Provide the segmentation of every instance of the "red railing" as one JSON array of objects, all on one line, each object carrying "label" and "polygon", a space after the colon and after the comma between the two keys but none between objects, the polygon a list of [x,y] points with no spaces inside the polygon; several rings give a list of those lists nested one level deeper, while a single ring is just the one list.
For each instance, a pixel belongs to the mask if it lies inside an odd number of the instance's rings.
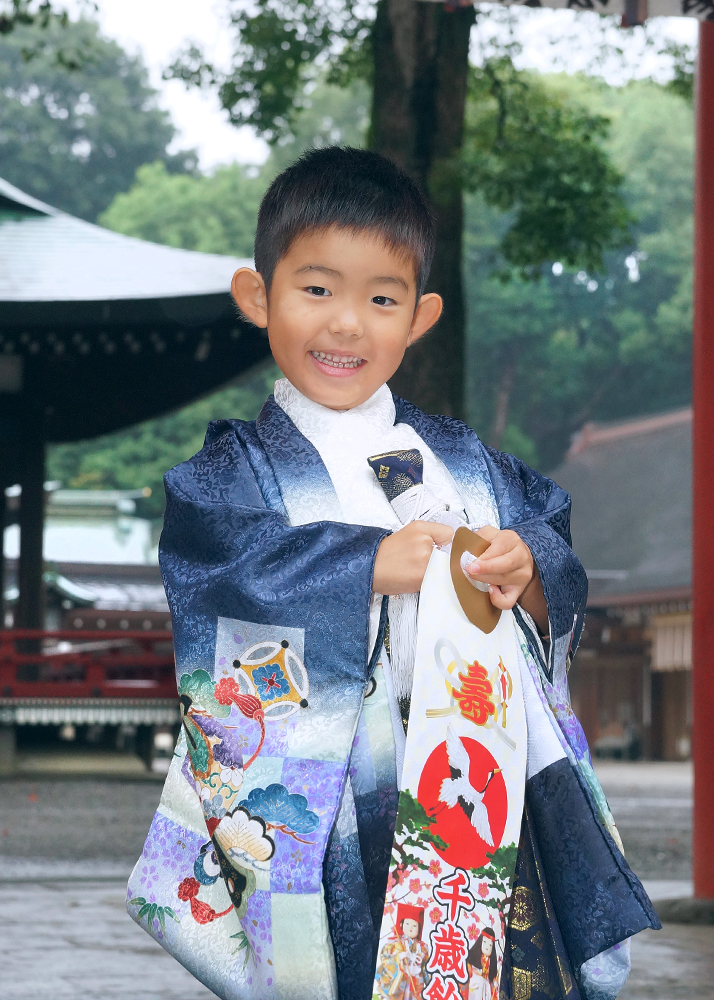
[{"label": "red railing", "polygon": [[54,631],[19,629],[0,629],[0,698],[123,698],[177,698],[172,640],[171,632],[105,631]]}]

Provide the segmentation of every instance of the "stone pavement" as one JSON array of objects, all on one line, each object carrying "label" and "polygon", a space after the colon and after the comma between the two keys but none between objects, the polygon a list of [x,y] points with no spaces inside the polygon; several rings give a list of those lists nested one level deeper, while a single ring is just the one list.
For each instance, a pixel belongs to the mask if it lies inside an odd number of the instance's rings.
[{"label": "stone pavement", "polygon": [[141,853],[144,840],[161,793],[162,780],[135,781],[104,779],[94,777],[57,780],[16,778],[0,780],[0,878],[16,874],[39,878],[72,874],[91,877],[99,865],[103,874],[128,874]]},{"label": "stone pavement", "polygon": [[[125,880],[100,882],[52,881],[0,884],[0,995],[3,1000],[207,1000],[215,995],[200,984],[127,916],[124,906]],[[645,932],[633,941],[633,972],[619,1000],[711,1000],[714,996],[714,927],[665,926],[661,932]]]},{"label": "stone pavement", "polygon": [[629,979],[618,1000],[712,1000],[714,996],[714,926],[697,926],[664,924],[661,931],[645,931],[633,940],[632,951],[633,968]]},{"label": "stone pavement", "polygon": [[649,762],[597,762],[596,769],[621,835],[629,864],[641,879],[672,880],[688,881],[691,877],[691,820],[693,785],[691,763]]},{"label": "stone pavement", "polygon": [[[153,780],[100,780],[95,776],[62,781],[48,775],[0,780],[0,1000],[199,1000],[213,996],[130,920],[124,908],[126,878],[140,852],[162,785]],[[685,764],[614,763],[598,765],[598,771],[620,829],[630,863],[655,899],[691,893],[691,768]],[[661,932],[645,932],[633,941],[633,972],[620,1000],[714,1000],[714,928],[667,924]]]},{"label": "stone pavement", "polygon": [[126,879],[103,882],[22,882],[0,885],[0,995],[3,1000],[166,1000],[207,1000],[215,995],[198,982],[127,916],[125,905]]}]

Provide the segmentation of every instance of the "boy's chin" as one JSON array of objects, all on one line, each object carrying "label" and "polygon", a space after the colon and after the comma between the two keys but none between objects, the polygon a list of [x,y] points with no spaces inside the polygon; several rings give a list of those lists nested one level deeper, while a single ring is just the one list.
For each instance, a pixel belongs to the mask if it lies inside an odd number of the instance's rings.
[{"label": "boy's chin", "polygon": [[356,374],[351,377],[331,378],[327,376],[306,379],[305,384],[296,386],[302,393],[313,401],[331,409],[341,410],[353,408],[368,400],[384,383],[380,380],[376,385],[373,380]]}]

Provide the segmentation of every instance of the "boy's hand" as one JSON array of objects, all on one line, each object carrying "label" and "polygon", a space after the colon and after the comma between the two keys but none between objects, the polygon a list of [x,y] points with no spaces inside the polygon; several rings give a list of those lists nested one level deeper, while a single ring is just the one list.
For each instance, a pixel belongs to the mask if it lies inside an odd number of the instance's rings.
[{"label": "boy's hand", "polygon": [[447,544],[453,538],[453,529],[443,524],[416,520],[412,522],[384,539],[378,547],[374,568],[373,581],[373,589],[376,593],[389,595],[418,592],[421,587],[428,563],[435,545]]},{"label": "boy's hand", "polygon": [[490,543],[489,548],[465,570],[473,579],[490,584],[489,593],[492,604],[503,610],[511,609],[517,602],[533,617],[543,635],[548,632],[548,611],[538,571],[529,548],[516,532],[509,530],[499,530],[488,524],[475,532]]}]

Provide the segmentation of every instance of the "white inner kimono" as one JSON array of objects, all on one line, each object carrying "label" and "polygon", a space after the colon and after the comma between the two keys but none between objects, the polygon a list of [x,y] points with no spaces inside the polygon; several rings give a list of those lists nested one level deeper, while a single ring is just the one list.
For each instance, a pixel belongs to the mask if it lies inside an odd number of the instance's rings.
[{"label": "white inner kimono", "polygon": [[[392,394],[387,385],[382,385],[367,401],[349,410],[333,410],[309,399],[284,378],[275,382],[274,393],[275,401],[316,449],[330,476],[340,505],[343,522],[398,530],[402,525],[367,461],[370,456],[389,451],[418,448],[423,458],[423,483],[432,495],[447,505],[474,529],[488,524],[500,527],[498,509],[486,498],[477,510],[463,499],[448,469],[410,425],[395,422],[396,412]],[[528,676],[524,681],[524,694],[529,727],[529,760],[528,775],[538,772],[545,762],[562,757],[562,751],[531,680]],[[398,776],[401,783],[405,738],[389,672],[389,663],[383,657],[395,738]],[[382,595],[374,594],[370,614],[370,650],[374,646],[378,629]],[[324,513],[314,504],[310,510],[290,515],[292,524],[308,523],[324,519]]]},{"label": "white inner kimono", "polygon": [[[418,449],[423,457],[423,484],[430,493],[473,527],[499,524],[498,512],[490,502],[477,511],[466,506],[448,469],[410,425],[395,422],[396,413],[393,396],[385,383],[364,403],[349,410],[334,410],[308,399],[285,378],[275,382],[274,398],[298,429],[314,446],[323,462],[333,483],[344,522],[397,530],[403,526],[366,460],[371,456],[390,451]],[[382,595],[374,594],[370,618],[370,649],[374,646],[378,627]],[[315,506],[295,517],[291,510],[291,523],[300,524],[323,519],[324,514]]]}]

